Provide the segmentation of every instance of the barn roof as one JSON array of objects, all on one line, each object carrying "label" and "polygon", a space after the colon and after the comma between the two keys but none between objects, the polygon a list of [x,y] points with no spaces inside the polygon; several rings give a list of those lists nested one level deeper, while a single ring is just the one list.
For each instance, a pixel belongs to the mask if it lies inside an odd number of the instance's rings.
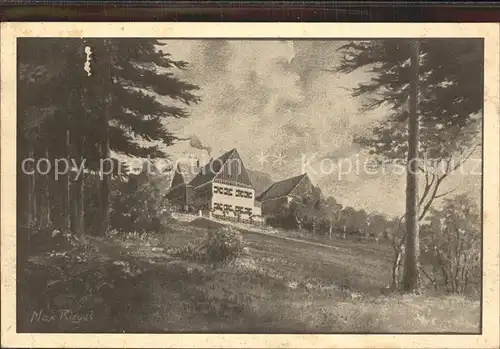
[{"label": "barn roof", "polygon": [[300,183],[303,178],[308,175],[305,173],[300,175],[293,177],[274,183],[265,190],[257,199],[259,201],[265,201],[289,195],[292,190]]},{"label": "barn roof", "polygon": [[219,172],[227,161],[236,150],[235,147],[227,152],[215,159],[212,159],[209,163],[202,167],[198,173],[198,174],[188,183],[194,187],[199,186],[211,181]]}]

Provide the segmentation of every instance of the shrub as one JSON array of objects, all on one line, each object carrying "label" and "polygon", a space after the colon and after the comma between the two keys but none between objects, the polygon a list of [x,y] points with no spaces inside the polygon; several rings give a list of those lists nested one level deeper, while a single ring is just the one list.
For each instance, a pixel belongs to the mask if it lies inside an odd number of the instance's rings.
[{"label": "shrub", "polygon": [[481,261],[481,224],[479,207],[465,195],[460,195],[450,199],[445,199],[441,210],[434,209],[430,211],[428,223],[422,226],[421,235],[422,261],[428,265],[427,270],[422,269],[422,273],[429,285],[433,285],[435,291],[444,291],[448,293],[462,293],[477,294],[480,289]]},{"label": "shrub", "polygon": [[204,246],[193,243],[188,243],[188,244],[179,249],[176,254],[178,256],[181,258],[189,260],[202,261],[207,259],[205,251],[204,252],[203,247]]},{"label": "shrub", "polygon": [[243,237],[241,233],[236,229],[232,227],[224,227],[215,231],[209,231],[203,243],[202,248],[209,262],[227,262],[233,260],[243,253],[244,248]]},{"label": "shrub", "polygon": [[170,220],[174,207],[166,198],[162,185],[163,178],[156,176],[144,174],[132,175],[127,182],[119,183],[114,191],[112,191],[111,199],[110,224],[113,229],[126,232],[131,231],[143,232],[158,231],[164,231],[166,226]]}]

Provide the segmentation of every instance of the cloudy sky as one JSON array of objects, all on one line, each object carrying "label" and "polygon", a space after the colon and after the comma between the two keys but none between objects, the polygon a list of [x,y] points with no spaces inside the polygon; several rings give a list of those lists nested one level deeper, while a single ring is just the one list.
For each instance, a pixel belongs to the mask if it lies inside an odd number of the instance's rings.
[{"label": "cloudy sky", "polygon": [[[226,41],[216,40],[167,40],[164,50],[170,53],[174,59],[187,61],[190,65],[189,69],[179,73],[180,77],[200,86],[201,103],[187,108],[190,115],[188,119],[168,121],[167,128],[182,137],[196,136],[206,145],[212,147],[212,156],[217,156],[223,151],[236,148],[248,168],[268,173],[277,180],[307,172],[315,184],[319,185],[326,195],[333,195],[340,203],[373,212],[377,211],[392,215],[400,214],[404,210],[405,176],[402,172],[368,173],[363,170],[363,162],[370,158],[365,151],[352,143],[353,136],[369,133],[373,125],[383,119],[387,112],[382,108],[366,113],[360,111],[361,100],[351,97],[350,89],[370,78],[365,72],[359,71],[349,74],[335,74],[320,69],[335,66],[340,61],[337,49],[341,43],[333,41],[279,41],[261,40],[257,41],[239,40]],[[459,186],[458,192],[470,192],[479,196],[480,180],[479,175],[467,176],[457,174],[450,179],[443,189]],[[202,156],[207,152],[194,150],[187,142],[180,142],[166,150],[176,158],[192,153]],[[477,160],[467,167],[473,170],[478,164]],[[348,171],[349,165],[354,170]]]}]

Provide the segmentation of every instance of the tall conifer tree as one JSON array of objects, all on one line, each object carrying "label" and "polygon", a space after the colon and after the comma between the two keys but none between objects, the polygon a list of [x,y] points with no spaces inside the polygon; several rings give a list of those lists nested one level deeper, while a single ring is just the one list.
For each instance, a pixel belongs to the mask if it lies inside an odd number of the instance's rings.
[{"label": "tall conifer tree", "polygon": [[[332,71],[345,73],[349,73],[360,68],[366,69],[371,78],[354,89],[353,96],[363,97],[365,102],[363,108],[366,112],[388,104],[390,108],[387,118],[373,129],[371,136],[356,138],[357,142],[369,148],[374,155],[398,161],[408,161],[411,157],[419,160],[419,170],[424,177],[422,191],[415,210],[419,211],[418,220],[413,220],[413,213],[408,206],[406,215],[411,214],[411,220],[406,223],[412,227],[414,233],[419,221],[423,220],[436,198],[449,194],[439,190],[444,180],[473,154],[480,141],[479,129],[483,104],[483,41],[475,39],[421,39],[418,60],[411,60],[414,47],[408,45],[409,39],[389,39],[385,40],[357,41],[347,43],[339,49],[342,55],[341,64]],[[409,147],[415,145],[415,133],[409,133],[409,119],[418,115],[418,140],[421,146],[413,149],[416,153],[408,154]],[[414,258],[408,259],[414,268],[418,263],[418,235],[413,234],[407,241],[412,241],[409,252]],[[403,281],[409,291],[417,288],[417,283],[408,279]],[[420,62],[417,76],[411,62]],[[414,201],[411,197],[416,193],[408,191],[412,208]],[[415,279],[410,272],[405,277]],[[407,104],[411,97],[412,102],[409,109]],[[418,96],[415,90],[418,81]]]}]

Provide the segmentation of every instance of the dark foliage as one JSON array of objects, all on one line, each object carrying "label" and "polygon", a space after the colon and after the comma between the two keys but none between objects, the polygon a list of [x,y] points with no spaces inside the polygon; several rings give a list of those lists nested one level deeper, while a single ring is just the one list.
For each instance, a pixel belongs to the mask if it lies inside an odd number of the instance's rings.
[{"label": "dark foliage", "polygon": [[[482,41],[475,39],[422,39],[420,43],[420,82],[419,109],[421,128],[422,155],[430,159],[448,158],[474,142],[480,119],[472,116],[481,112],[483,104],[483,72],[484,62]],[[386,105],[391,109],[387,119],[373,129],[373,136],[358,138],[357,142],[370,148],[373,153],[396,159],[405,159],[407,143],[406,127],[408,115],[407,103],[410,91],[410,39],[389,39],[363,42],[351,42],[339,48],[344,57],[336,71],[348,73],[361,68],[367,69],[372,78],[354,89],[353,96],[364,97],[364,110],[370,110]]]},{"label": "dark foliage", "polygon": [[[164,121],[168,118],[183,118],[188,116],[183,106],[199,102],[198,87],[176,78],[175,71],[188,68],[187,62],[174,60],[168,53],[164,52],[160,42],[152,39],[26,39],[20,39],[18,49],[18,167],[25,158],[48,159],[52,166],[46,175],[35,174],[26,176],[19,167],[18,177],[20,225],[35,227],[55,226],[63,230],[83,234],[89,226],[93,232],[103,233],[108,227],[110,208],[110,194],[114,179],[120,180],[127,175],[127,168],[111,152],[140,157],[165,157],[164,147],[172,144],[177,138],[165,128]],[[73,162],[74,166],[84,169],[76,181],[76,171],[55,178],[54,163],[65,160]],[[90,76],[84,68],[89,48],[92,52],[89,60]],[[112,173],[107,171],[112,162]],[[97,188],[94,181],[98,177]]]}]

